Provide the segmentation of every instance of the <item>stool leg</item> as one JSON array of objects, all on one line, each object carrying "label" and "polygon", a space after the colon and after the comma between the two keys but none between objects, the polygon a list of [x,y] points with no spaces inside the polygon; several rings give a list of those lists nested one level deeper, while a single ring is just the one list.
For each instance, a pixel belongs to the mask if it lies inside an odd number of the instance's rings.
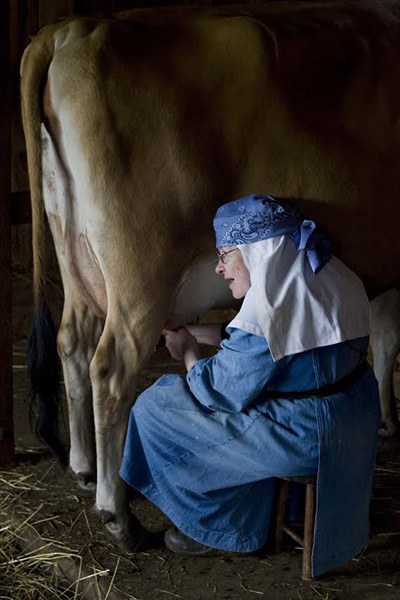
[{"label": "stool leg", "polygon": [[276,514],[275,544],[275,552],[278,553],[282,552],[283,544],[283,532],[284,520],[289,496],[290,486],[290,482],[280,480],[278,484],[278,494]]},{"label": "stool leg", "polygon": [[305,512],[304,531],[303,552],[302,579],[307,580],[312,579],[311,572],[311,559],[313,543],[314,531],[315,500],[315,484],[307,484],[306,487]]}]

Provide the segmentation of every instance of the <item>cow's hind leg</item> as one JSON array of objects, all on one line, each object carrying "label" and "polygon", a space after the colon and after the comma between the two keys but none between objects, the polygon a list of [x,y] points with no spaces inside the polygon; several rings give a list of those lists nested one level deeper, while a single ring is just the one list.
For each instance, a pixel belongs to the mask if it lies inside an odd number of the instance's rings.
[{"label": "cow's hind leg", "polygon": [[64,296],[64,305],[61,323],[57,337],[58,352],[61,359],[68,406],[70,438],[70,449],[69,464],[81,488],[86,491],[95,491],[96,465],[92,393],[89,371],[89,366],[101,334],[103,321],[97,317],[93,313],[83,301],[81,293],[78,288],[80,284],[71,249],[74,240],[72,220],[74,212],[68,173],[59,155],[57,137],[49,132],[51,117],[46,127],[42,125],[42,151],[43,191],[47,215],[53,238],[63,284]]},{"label": "cow's hind leg", "polygon": [[[129,414],[135,395],[136,376],[140,368],[155,348],[165,317],[160,304],[158,314],[146,314],[146,309],[141,300],[142,311],[138,302],[133,301],[128,313],[119,306],[114,318],[111,301],[104,329],[93,359],[90,368],[93,389],[97,460],[97,479],[96,508],[107,528],[121,546],[131,551],[139,548],[143,542],[144,531],[137,519],[130,513],[125,484],[119,476],[119,470]],[[132,313],[138,315],[142,312],[141,318],[133,318]],[[149,301],[148,305],[154,307],[156,303]]]},{"label": "cow's hind leg", "polygon": [[103,322],[93,314],[74,292],[70,287],[65,286],[65,300],[63,313],[57,339],[59,354],[61,358],[68,405],[70,438],[70,467],[77,479],[80,488],[86,492],[94,492],[96,487],[96,456],[93,409],[92,389],[89,372],[89,367],[101,334]]},{"label": "cow's hind leg", "polygon": [[380,394],[382,423],[379,433],[384,436],[391,436],[399,432],[399,422],[393,390],[393,372],[395,361],[400,349],[400,290],[392,289],[374,299],[371,303],[371,317],[372,321],[370,341],[372,350],[374,371],[378,381]]}]

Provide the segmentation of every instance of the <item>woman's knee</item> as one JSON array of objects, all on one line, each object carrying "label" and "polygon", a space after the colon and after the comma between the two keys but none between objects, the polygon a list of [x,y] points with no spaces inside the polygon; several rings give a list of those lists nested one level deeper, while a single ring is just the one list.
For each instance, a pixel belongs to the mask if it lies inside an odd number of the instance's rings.
[{"label": "woman's knee", "polygon": [[135,401],[131,409],[130,417],[140,422],[148,423],[155,418],[158,414],[163,412],[162,407],[162,403],[159,398],[157,398],[153,390],[154,385],[142,392]]}]

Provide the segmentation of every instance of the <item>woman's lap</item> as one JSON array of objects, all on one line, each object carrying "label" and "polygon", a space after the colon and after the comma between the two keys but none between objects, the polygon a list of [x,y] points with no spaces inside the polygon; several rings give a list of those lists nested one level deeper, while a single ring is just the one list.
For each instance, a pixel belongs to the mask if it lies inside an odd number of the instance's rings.
[{"label": "woman's lap", "polygon": [[[330,413],[340,420],[345,406],[356,405],[354,393],[324,399],[314,398],[290,400],[286,399],[272,400],[240,413],[214,412],[202,408],[190,392],[184,379],[178,376],[164,376],[139,397],[131,413],[121,473],[126,481],[136,487],[170,517],[173,522],[189,536],[205,544],[234,551],[250,551],[262,546],[266,539],[274,492],[274,476],[306,475],[317,471],[319,458],[319,436],[317,419],[323,405],[324,427],[332,427]],[[349,414],[347,410],[343,423],[348,423]],[[361,393],[355,385],[357,398]]]},{"label": "woman's lap", "polygon": [[313,400],[279,401],[275,400],[267,403],[264,413],[252,407],[242,413],[210,412],[203,409],[191,394],[184,380],[177,376],[167,376],[166,381],[162,378],[140,396],[131,413],[134,436],[128,431],[125,455],[133,465],[136,461],[134,456],[137,443],[133,437],[139,436],[147,461],[151,463],[152,478],[156,481],[162,471],[163,476],[170,472],[170,477],[198,493],[240,485],[280,475],[304,475],[316,471],[318,460],[318,435],[315,409]]}]

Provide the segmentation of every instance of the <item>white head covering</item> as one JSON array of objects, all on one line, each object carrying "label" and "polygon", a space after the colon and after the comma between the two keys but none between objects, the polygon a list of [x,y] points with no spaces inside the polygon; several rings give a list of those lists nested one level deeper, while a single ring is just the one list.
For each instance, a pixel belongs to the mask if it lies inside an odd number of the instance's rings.
[{"label": "white head covering", "polygon": [[238,245],[251,278],[251,287],[245,297],[240,311],[228,326],[235,327],[256,335],[263,336],[267,339],[272,356],[275,361],[285,356],[303,351],[369,335],[370,327],[370,315],[368,299],[362,282],[353,272],[334,256],[316,273],[312,271],[306,250],[297,250],[293,240],[286,234],[251,243]]}]

